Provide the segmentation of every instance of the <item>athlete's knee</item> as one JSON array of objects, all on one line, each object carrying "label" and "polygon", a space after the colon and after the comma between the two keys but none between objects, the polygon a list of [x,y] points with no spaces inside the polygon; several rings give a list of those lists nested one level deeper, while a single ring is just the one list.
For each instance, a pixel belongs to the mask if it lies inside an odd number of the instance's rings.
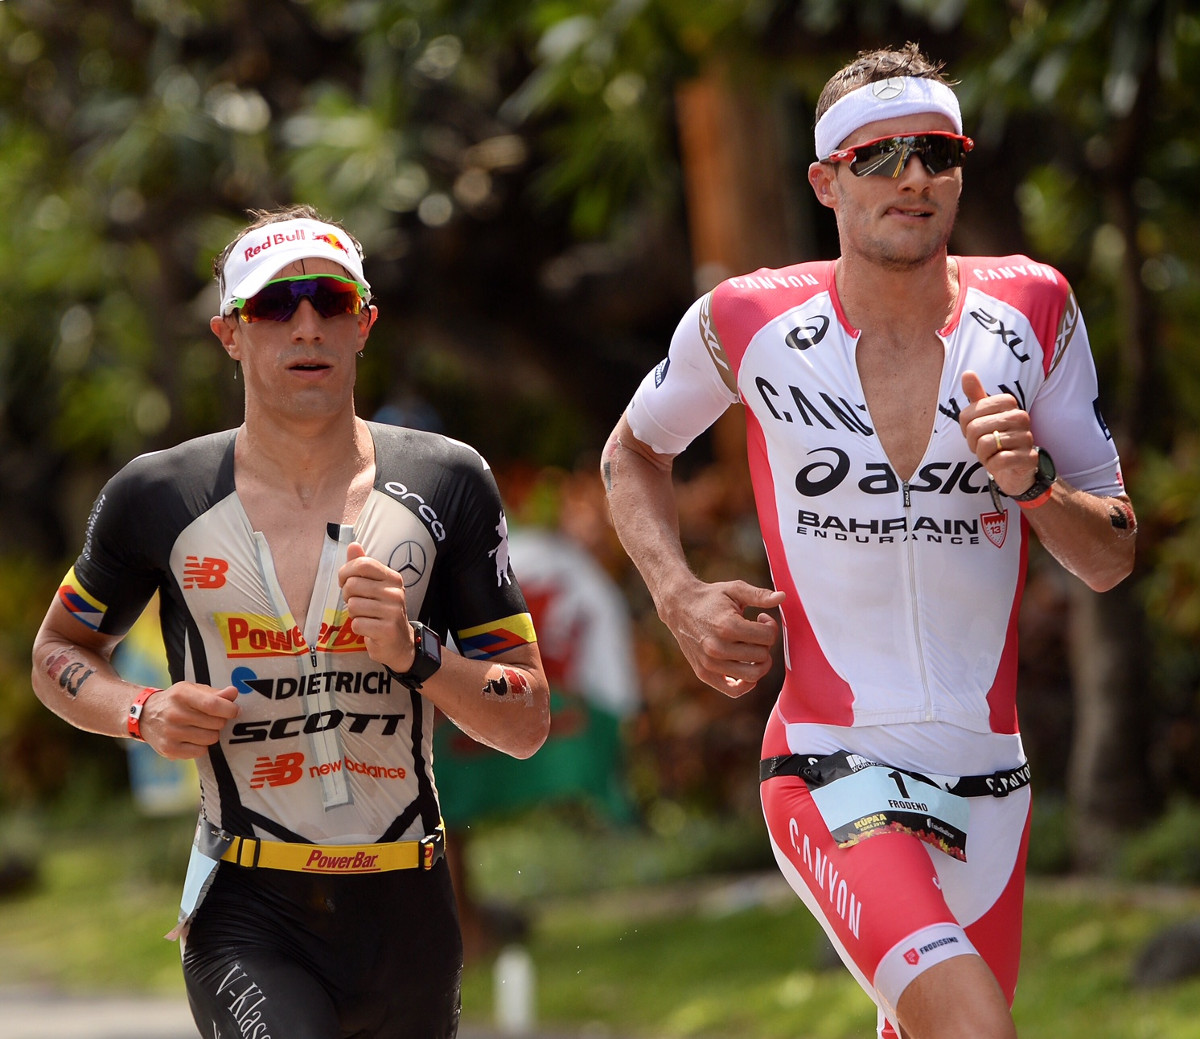
[{"label": "athlete's knee", "polygon": [[1016,1039],[1017,1034],[1007,999],[986,962],[974,953],[943,960],[920,974],[907,985],[897,1001],[897,1014],[902,1039],[961,1039],[964,1035],[977,1039]]}]

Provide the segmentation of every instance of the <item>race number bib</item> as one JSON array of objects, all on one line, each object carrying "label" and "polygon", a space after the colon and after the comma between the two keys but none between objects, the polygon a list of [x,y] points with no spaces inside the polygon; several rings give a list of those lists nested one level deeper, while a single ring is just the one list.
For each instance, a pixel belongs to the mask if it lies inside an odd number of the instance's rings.
[{"label": "race number bib", "polygon": [[921,776],[870,761],[858,755],[840,752],[818,759],[805,768],[802,774],[815,804],[831,834],[840,847],[850,847],[868,838],[890,832],[908,833],[956,859],[966,862],[966,846],[969,806],[965,798],[952,794]]}]

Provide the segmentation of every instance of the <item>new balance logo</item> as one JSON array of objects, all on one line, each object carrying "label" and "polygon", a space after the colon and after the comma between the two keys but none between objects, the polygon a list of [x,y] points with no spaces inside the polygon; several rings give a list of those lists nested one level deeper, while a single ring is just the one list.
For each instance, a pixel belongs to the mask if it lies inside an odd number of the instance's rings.
[{"label": "new balance logo", "polygon": [[229,565],[228,561],[221,558],[188,556],[185,561],[183,576],[183,589],[216,589],[224,586]]},{"label": "new balance logo", "polygon": [[290,785],[302,778],[304,774],[303,766],[304,754],[297,752],[279,754],[275,759],[264,756],[257,758],[250,783],[251,789],[260,789],[264,786],[275,787]]}]

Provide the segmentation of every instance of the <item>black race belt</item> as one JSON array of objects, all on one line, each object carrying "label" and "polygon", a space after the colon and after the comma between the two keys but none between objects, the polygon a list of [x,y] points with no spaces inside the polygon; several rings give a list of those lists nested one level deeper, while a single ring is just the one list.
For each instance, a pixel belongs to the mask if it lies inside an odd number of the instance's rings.
[{"label": "black race belt", "polygon": [[[760,782],[779,776],[791,776],[798,777],[813,785],[821,785],[835,777],[829,773],[828,767],[834,760],[845,761],[845,751],[835,755],[812,755],[792,754],[767,758],[760,761]],[[1028,785],[1031,781],[1030,766],[1027,762],[1019,766],[985,775],[963,776],[946,788],[949,793],[965,797],[991,796],[1003,797]],[[920,773],[898,769],[896,770],[937,786],[942,785]]]}]

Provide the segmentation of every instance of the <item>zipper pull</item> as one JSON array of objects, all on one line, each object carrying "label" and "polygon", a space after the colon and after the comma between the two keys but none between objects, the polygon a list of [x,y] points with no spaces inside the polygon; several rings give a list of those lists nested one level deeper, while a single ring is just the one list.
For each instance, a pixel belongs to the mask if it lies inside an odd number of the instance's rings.
[{"label": "zipper pull", "polygon": [[310,657],[313,669],[315,670],[318,665],[316,647],[310,647]]},{"label": "zipper pull", "polygon": [[911,489],[907,480],[903,484],[903,508],[908,509],[912,506],[911,493]]}]

